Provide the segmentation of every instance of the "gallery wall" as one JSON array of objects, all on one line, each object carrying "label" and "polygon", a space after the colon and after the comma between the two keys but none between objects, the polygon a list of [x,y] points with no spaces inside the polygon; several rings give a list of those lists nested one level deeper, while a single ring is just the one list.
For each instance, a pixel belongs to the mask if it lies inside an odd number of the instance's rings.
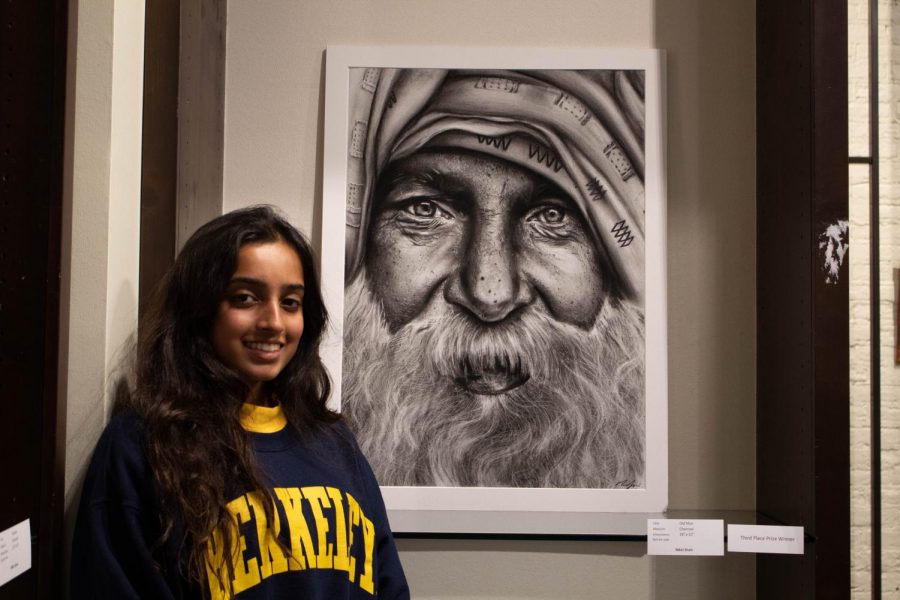
[{"label": "gallery wall", "polygon": [[[671,509],[754,509],[755,485],[755,57],[754,2],[747,0],[578,1],[561,4],[532,1],[464,2],[343,0],[331,2],[229,2],[227,9],[223,210],[261,202],[276,204],[319,245],[321,238],[321,190],[325,48],[329,45],[440,45],[661,48],[668,52],[668,120],[669,496]],[[754,596],[754,559],[735,555],[720,559],[649,559],[640,543],[583,541],[403,540],[399,546],[415,598],[709,598]]]},{"label": "gallery wall", "polygon": [[141,114],[143,83],[144,10],[140,4],[107,2],[73,3],[69,15],[63,215],[60,335],[60,402],[66,406],[66,458],[65,491],[67,512],[72,512],[89,457],[111,409],[110,383],[113,378],[112,371],[135,328],[137,312],[141,151]]},{"label": "gallery wall", "polygon": [[[753,509],[755,492],[755,98],[754,3],[750,0],[576,0],[562,4],[531,0],[483,2],[323,0],[300,2],[275,0],[227,4],[224,178],[223,210],[263,201],[278,205],[319,244],[320,214],[324,47],[330,44],[403,44],[628,47],[658,47],[668,52],[668,173],[669,437],[670,507],[685,509]],[[140,85],[143,14],[137,3],[96,0],[74,3],[71,11],[66,190],[61,337],[61,401],[67,403],[67,519],[71,524],[80,477],[107,414],[111,368],[134,326],[137,302],[137,216],[139,212]],[[501,540],[407,540],[400,540],[402,558],[416,598],[754,598],[754,560],[749,554],[703,559],[645,557],[643,542]]]}]

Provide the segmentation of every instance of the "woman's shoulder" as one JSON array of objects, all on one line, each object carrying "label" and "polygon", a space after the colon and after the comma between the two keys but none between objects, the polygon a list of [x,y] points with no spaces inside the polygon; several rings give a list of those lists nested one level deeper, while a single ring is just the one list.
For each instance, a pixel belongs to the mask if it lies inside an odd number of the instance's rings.
[{"label": "woman's shoulder", "polygon": [[145,457],[145,442],[146,436],[144,423],[131,409],[124,409],[115,412],[111,417],[102,434],[97,447],[99,451],[101,448],[113,451],[116,458],[124,458],[141,459]]},{"label": "woman's shoulder", "polygon": [[322,448],[330,452],[337,451],[348,454],[355,454],[359,448],[354,435],[341,418],[333,422],[319,422],[309,426],[299,427],[294,430],[299,433],[301,439],[306,446]]},{"label": "woman's shoulder", "polygon": [[351,430],[342,419],[332,422],[320,422],[310,427],[304,428],[298,431],[303,451],[322,460],[326,463],[335,466],[341,464],[344,468],[359,472],[366,470],[362,465],[365,460],[355,437]]},{"label": "woman's shoulder", "polygon": [[355,437],[343,418],[340,418],[335,421],[326,425],[333,433],[350,446],[358,447]]},{"label": "woman's shoulder", "polygon": [[143,438],[145,429],[144,421],[130,408],[115,409],[106,427],[106,431],[112,436],[124,436],[124,440],[132,439],[136,436]]},{"label": "woman's shoulder", "polygon": [[352,462],[357,474],[365,483],[368,488],[378,487],[374,474],[356,439],[355,435],[343,419],[327,425],[329,434],[341,448],[342,453],[346,456],[348,461]]}]

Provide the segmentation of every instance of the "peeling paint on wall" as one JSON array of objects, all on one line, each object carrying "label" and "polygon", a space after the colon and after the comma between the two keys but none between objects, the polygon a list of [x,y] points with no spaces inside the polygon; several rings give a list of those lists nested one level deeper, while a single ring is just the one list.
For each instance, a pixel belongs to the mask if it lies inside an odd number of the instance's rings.
[{"label": "peeling paint on wall", "polygon": [[849,222],[845,220],[839,220],[834,223],[829,224],[819,236],[820,263],[825,274],[825,283],[834,285],[838,283],[846,255],[849,248]]}]

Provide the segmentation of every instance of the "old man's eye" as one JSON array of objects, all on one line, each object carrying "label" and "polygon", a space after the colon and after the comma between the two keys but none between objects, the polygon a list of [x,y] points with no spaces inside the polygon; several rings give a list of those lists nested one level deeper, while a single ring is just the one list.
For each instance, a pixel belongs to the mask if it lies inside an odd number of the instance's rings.
[{"label": "old man's eye", "polygon": [[454,215],[452,209],[444,202],[430,199],[414,198],[407,201],[401,206],[399,216],[419,222],[432,224],[439,219],[451,219]]},{"label": "old man's eye", "polygon": [[458,215],[454,208],[450,199],[418,194],[412,195],[399,195],[395,198],[388,197],[389,209],[383,212],[381,218],[397,227],[405,234],[416,235],[439,233],[453,224]]},{"label": "old man's eye", "polygon": [[535,236],[533,239],[556,243],[561,243],[576,238],[582,231],[581,222],[576,211],[569,207],[554,203],[545,203],[535,206],[525,214],[525,223],[530,234]]},{"label": "old man's eye", "polygon": [[528,216],[528,220],[537,221],[541,223],[551,225],[560,224],[564,222],[566,217],[566,212],[563,208],[555,206],[547,206],[534,211]]},{"label": "old man's eye", "polygon": [[430,201],[415,201],[409,206],[408,210],[416,216],[423,217],[433,217],[438,214],[439,210],[436,204]]}]

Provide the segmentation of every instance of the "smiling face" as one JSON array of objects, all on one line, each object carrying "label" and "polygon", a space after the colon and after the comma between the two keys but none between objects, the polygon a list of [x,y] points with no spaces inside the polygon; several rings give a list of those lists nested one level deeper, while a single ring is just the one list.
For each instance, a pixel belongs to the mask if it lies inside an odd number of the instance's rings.
[{"label": "smiling face", "polygon": [[302,306],[304,287],[302,263],[295,250],[283,241],[266,243],[249,243],[240,248],[236,269],[219,304],[210,333],[210,340],[215,351],[222,361],[237,372],[251,387],[251,396],[258,392],[262,382],[275,379],[296,353],[304,325]]}]

